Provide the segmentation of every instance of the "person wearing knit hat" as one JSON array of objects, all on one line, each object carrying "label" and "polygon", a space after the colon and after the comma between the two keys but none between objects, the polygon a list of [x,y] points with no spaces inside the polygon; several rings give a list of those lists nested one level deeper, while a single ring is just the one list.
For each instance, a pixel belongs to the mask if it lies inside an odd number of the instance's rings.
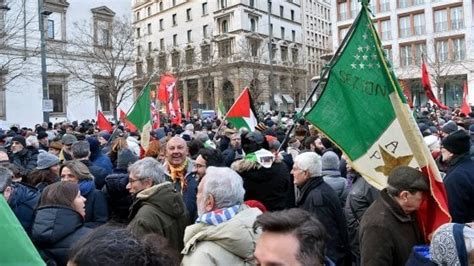
[{"label": "person wearing knit hat", "polygon": [[445,137],[454,132],[458,130],[458,127],[454,121],[448,121],[448,122],[444,124],[441,130],[441,134],[444,138]]},{"label": "person wearing knit hat", "polygon": [[45,152],[41,152],[38,156],[37,165],[36,169],[41,170],[56,167],[58,168],[57,170],[59,170],[59,167],[58,169],[59,163],[59,159],[56,155],[49,153]]},{"label": "person wearing knit hat", "polygon": [[20,175],[25,178],[37,165],[38,150],[34,148],[27,148],[26,141],[24,137],[20,136],[16,136],[12,138],[11,143],[12,143],[11,148],[12,153],[10,158],[12,163],[17,166],[20,170]]},{"label": "person wearing knit hat", "polygon": [[45,131],[39,131],[38,136],[37,134],[37,138],[39,145],[39,149],[41,150],[48,151],[49,147],[48,149],[49,144],[48,135]]},{"label": "person wearing knit hat", "polygon": [[458,266],[467,265],[472,265],[474,258],[474,229],[467,225],[455,223],[448,223],[441,226],[434,232],[430,246],[430,250],[431,260],[438,265],[460,265]]},{"label": "person wearing knit hat", "polygon": [[443,161],[448,163],[447,174],[443,180],[447,193],[449,210],[452,217],[452,221],[458,223],[465,223],[474,221],[474,164],[469,154],[470,146],[470,136],[465,130],[459,130],[452,133],[443,139],[441,151]]}]

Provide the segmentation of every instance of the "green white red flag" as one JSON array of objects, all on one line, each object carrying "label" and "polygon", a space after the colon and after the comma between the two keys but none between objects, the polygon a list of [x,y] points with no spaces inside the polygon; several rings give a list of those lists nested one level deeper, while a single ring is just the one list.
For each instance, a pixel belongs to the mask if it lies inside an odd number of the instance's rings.
[{"label": "green white red flag", "polygon": [[325,86],[318,100],[311,109],[304,116],[339,147],[348,157],[352,161],[354,169],[360,173],[369,183],[379,189],[386,187],[387,183],[387,177],[393,168],[400,165],[406,165],[421,169],[426,175],[430,184],[431,194],[424,202],[419,210],[420,226],[426,237],[441,225],[451,220],[448,210],[446,193],[437,167],[410,112],[408,105],[395,75],[386,59],[377,34],[370,18],[367,3],[363,3],[362,9],[335,58],[331,63]]},{"label": "green white red flag", "polygon": [[228,120],[232,125],[238,129],[245,127],[250,131],[254,131],[255,127],[258,123],[255,110],[253,106],[253,101],[250,94],[248,87],[245,87],[241,94],[229,110],[226,115],[226,120]]},{"label": "green white red flag", "polygon": [[141,144],[145,151],[148,149],[150,138],[150,132],[152,129],[152,122],[153,124],[150,107],[151,102],[150,98],[150,87],[146,86],[141,94],[140,94],[132,108],[127,115],[128,120],[136,126],[140,130],[141,134]]}]

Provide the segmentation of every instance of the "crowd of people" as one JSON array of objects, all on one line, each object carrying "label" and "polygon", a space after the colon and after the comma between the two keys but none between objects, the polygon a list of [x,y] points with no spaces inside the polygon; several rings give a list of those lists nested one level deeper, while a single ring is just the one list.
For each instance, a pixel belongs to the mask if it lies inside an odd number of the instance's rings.
[{"label": "crowd of people", "polygon": [[141,146],[139,133],[128,131],[122,124],[114,125],[113,132],[101,131],[91,121],[38,124],[32,129],[15,126],[0,132],[0,191],[47,265],[341,265],[467,265],[474,262],[474,208],[474,118],[436,111],[423,110],[418,117],[420,131],[443,175],[452,223],[445,224],[430,236],[431,244],[427,246],[415,214],[430,190],[426,178],[418,169],[400,165],[389,174],[386,188],[379,192],[351,167],[351,163],[336,145],[303,119],[275,112],[260,115],[260,123],[252,130],[236,128],[218,119],[201,119],[197,116],[179,126],[166,123],[151,132],[148,147]]}]

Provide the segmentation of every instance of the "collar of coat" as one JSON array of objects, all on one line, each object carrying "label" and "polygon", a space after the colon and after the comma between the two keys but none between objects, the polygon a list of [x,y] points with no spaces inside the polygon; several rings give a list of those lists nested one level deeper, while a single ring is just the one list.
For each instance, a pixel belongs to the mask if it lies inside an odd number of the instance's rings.
[{"label": "collar of coat", "polygon": [[158,191],[160,188],[169,184],[171,185],[171,183],[167,181],[164,182],[153,186],[149,188],[147,188],[137,193],[136,198],[139,199],[144,199],[149,197]]},{"label": "collar of coat", "polygon": [[395,199],[390,196],[387,192],[386,188],[380,192],[380,196],[382,199],[383,203],[387,208],[394,216],[395,218],[401,222],[411,222],[415,220],[414,216],[405,213],[401,207],[396,201]]}]

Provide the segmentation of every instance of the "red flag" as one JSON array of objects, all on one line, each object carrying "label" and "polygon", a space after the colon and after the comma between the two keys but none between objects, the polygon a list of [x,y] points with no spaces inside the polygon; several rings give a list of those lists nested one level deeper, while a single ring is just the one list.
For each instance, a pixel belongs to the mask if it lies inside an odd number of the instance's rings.
[{"label": "red flag", "polygon": [[171,88],[175,86],[176,80],[172,75],[167,74],[160,76],[160,83],[157,89],[158,89],[157,98],[158,100],[164,103],[167,103],[168,101]]},{"label": "red flag", "polygon": [[446,110],[450,109],[449,108],[441,103],[434,95],[432,90],[428,72],[427,69],[426,64],[423,60],[422,67],[422,85],[429,100],[430,100],[440,108]]},{"label": "red flag", "polygon": [[129,132],[136,132],[137,130],[136,126],[128,120],[126,113],[121,109],[120,110],[120,114],[119,118],[122,123],[124,123],[125,127],[131,131]]},{"label": "red flag", "polygon": [[160,127],[160,123],[159,110],[158,111],[154,103],[152,102],[150,106],[152,115],[153,123],[152,128],[155,129],[156,129]]},{"label": "red flag", "polygon": [[180,106],[179,98],[179,94],[176,84],[174,87],[172,101],[171,103],[171,98],[169,103],[170,107],[169,115],[170,115],[172,125],[173,124],[180,125],[182,121],[182,114]]},{"label": "red flag", "polygon": [[166,111],[170,119],[172,124],[177,124],[177,125],[181,124],[181,110],[179,100],[179,93],[176,84],[176,79],[171,75],[167,74],[160,77],[160,83],[158,95],[158,99],[166,104]]},{"label": "red flag", "polygon": [[403,93],[405,97],[410,108],[413,109],[414,106],[413,103],[410,87],[409,88],[408,82],[407,82],[404,80],[399,80],[399,82],[403,89]]},{"label": "red flag", "polygon": [[112,126],[110,123],[101,111],[99,110],[97,113],[97,125],[100,130],[105,130],[109,132],[109,134],[112,130]]},{"label": "red flag", "polygon": [[468,102],[468,90],[467,81],[465,81],[464,86],[463,97],[463,101],[461,106],[461,110],[460,111],[466,115],[467,115],[471,112],[471,108]]}]

